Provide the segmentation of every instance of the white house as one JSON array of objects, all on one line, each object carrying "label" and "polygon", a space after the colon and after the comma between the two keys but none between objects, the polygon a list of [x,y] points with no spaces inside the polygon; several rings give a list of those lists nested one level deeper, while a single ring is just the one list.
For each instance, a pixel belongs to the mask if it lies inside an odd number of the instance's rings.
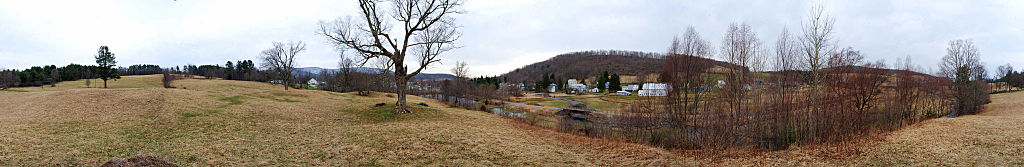
[{"label": "white house", "polygon": [[313,78],[314,79],[310,79],[307,83],[309,85],[318,85],[321,83],[319,82]]},{"label": "white house", "polygon": [[579,83],[576,79],[569,79],[567,82],[567,88],[569,88],[573,90],[587,90],[587,86],[584,84]]},{"label": "white house", "polygon": [[639,85],[634,84],[632,85],[622,86],[622,89],[620,90],[627,91],[635,91],[639,90]]},{"label": "white house", "polygon": [[320,83],[316,80],[311,78],[308,82],[307,80],[307,84],[311,86],[310,87],[314,88],[318,88],[318,87]]},{"label": "white house", "polygon": [[638,96],[666,96],[668,95],[668,91],[670,88],[670,86],[666,84],[662,83],[644,83],[642,88],[643,89],[638,91]]},{"label": "white house", "polygon": [[617,90],[616,95],[623,96],[629,96],[631,93],[627,91],[618,91]]}]

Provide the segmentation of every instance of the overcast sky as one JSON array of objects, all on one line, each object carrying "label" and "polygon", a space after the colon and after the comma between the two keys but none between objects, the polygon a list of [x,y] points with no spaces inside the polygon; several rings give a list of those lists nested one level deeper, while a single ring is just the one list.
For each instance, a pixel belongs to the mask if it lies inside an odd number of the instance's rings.
[{"label": "overcast sky", "polygon": [[[308,51],[296,58],[299,66],[337,68],[338,53],[315,33],[318,22],[358,14],[355,0],[327,1],[308,0],[294,1],[221,0],[60,1],[14,0],[0,2],[0,68],[19,69],[40,65],[95,64],[93,56],[99,46],[107,44],[116,55],[119,65],[150,64],[169,66],[188,64],[223,64],[229,60],[256,59],[260,51],[271,46],[272,41],[303,41],[308,43]],[[457,16],[457,23],[462,26],[463,36],[457,43],[462,47],[443,56],[443,64],[432,66],[426,72],[447,73],[456,60],[468,61],[472,75],[498,75],[528,64],[545,60],[560,53],[585,50],[607,49],[664,52],[673,36],[681,34],[690,24],[717,47],[729,23],[744,22],[754,29],[761,41],[770,46],[786,26],[793,33],[798,33],[802,21],[815,1],[682,1],[657,0],[647,1],[623,1],[586,0],[572,1],[494,0],[468,0],[465,5],[467,13]],[[949,41],[955,39],[973,39],[989,69],[1008,63],[1020,69],[1024,64],[1024,1],[945,1],[927,0],[873,1],[858,0],[854,1],[825,1],[829,14],[836,18],[835,34],[840,46],[851,46],[863,52],[868,60],[886,59],[890,62],[908,56],[922,67],[935,69]]]}]

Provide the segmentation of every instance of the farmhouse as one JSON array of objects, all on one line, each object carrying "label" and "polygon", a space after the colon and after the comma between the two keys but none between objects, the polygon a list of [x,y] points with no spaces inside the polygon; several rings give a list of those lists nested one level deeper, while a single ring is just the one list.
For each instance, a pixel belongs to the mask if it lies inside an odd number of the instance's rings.
[{"label": "farmhouse", "polygon": [[569,88],[573,90],[587,90],[587,86],[584,84],[579,83],[576,79],[569,79],[567,82],[567,88]]},{"label": "farmhouse", "polygon": [[639,90],[638,95],[639,96],[667,96],[669,87],[667,84],[661,83],[644,83],[642,87],[642,90]]}]

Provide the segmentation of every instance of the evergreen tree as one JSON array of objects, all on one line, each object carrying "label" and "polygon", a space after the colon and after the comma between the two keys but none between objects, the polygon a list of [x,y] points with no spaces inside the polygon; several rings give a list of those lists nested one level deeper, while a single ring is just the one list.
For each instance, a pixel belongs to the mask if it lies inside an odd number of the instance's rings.
[{"label": "evergreen tree", "polygon": [[96,72],[100,79],[104,80],[104,88],[107,88],[107,80],[114,79],[121,79],[119,74],[118,69],[114,68],[117,62],[116,62],[114,54],[110,52],[108,46],[101,46],[98,50],[98,54],[95,56],[98,67],[97,66]]},{"label": "evergreen tree", "polygon": [[616,74],[613,74],[610,79],[610,88],[609,86],[610,91],[620,91],[621,89],[621,83],[620,76]]}]

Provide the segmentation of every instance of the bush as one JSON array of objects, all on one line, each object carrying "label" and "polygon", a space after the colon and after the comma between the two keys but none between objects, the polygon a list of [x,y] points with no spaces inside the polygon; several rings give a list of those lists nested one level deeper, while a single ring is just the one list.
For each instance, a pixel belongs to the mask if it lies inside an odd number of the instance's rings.
[{"label": "bush", "polygon": [[[176,80],[175,76],[174,76],[169,73],[170,72],[166,70],[162,72],[162,83],[164,88],[174,88],[172,85],[173,80]],[[88,85],[88,80],[87,83]]]}]

